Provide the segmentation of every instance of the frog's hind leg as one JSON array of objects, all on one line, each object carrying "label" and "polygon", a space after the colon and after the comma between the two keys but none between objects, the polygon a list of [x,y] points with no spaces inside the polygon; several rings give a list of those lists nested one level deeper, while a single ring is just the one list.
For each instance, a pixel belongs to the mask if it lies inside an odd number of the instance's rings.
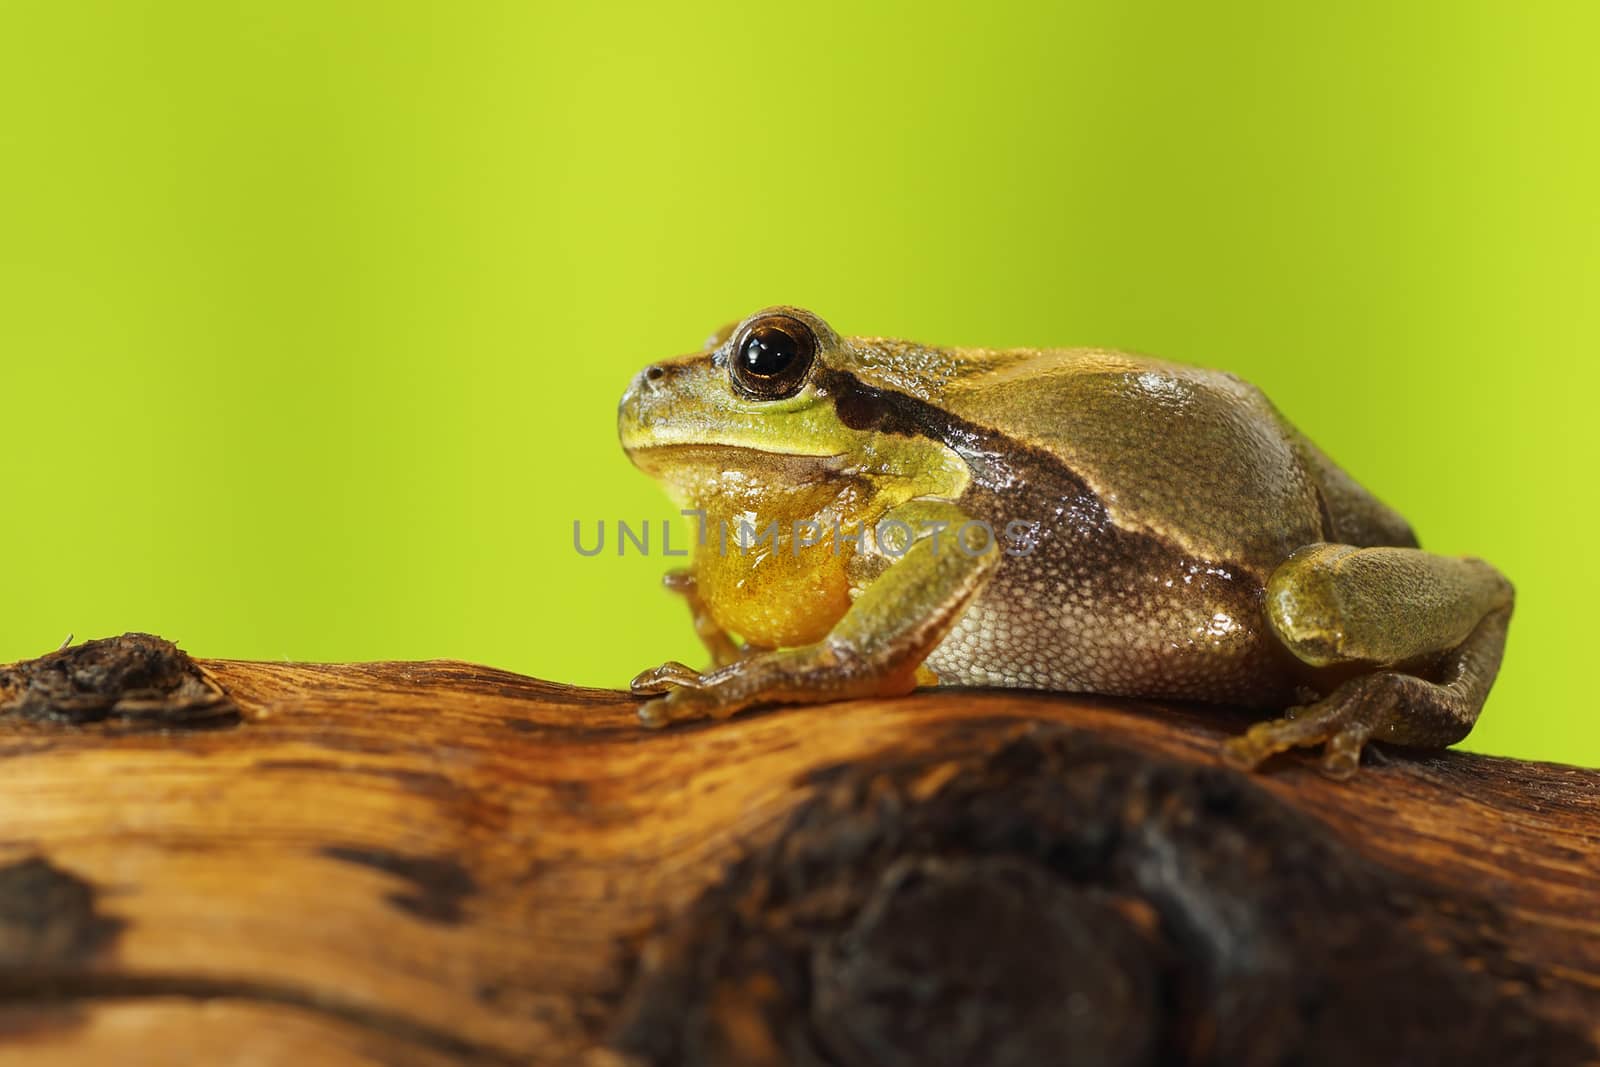
[{"label": "frog's hind leg", "polygon": [[1324,770],[1339,777],[1354,773],[1363,745],[1370,739],[1412,746],[1444,746],[1458,741],[1471,730],[1498,670],[1513,604],[1513,586],[1483,560],[1437,556],[1418,549],[1315,544],[1299,551],[1276,570],[1267,585],[1266,612],[1269,626],[1283,646],[1320,675],[1344,679],[1322,700],[1286,711],[1283,718],[1257,724],[1225,745],[1226,758],[1248,768],[1287,748],[1325,743]]}]

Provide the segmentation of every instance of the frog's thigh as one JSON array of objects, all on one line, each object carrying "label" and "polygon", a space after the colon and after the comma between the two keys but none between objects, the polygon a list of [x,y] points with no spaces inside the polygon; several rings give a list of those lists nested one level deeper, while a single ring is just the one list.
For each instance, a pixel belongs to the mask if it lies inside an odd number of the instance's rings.
[{"label": "frog's thigh", "polygon": [[1419,746],[1447,745],[1465,736],[1477,718],[1498,669],[1513,601],[1511,584],[1483,560],[1438,556],[1416,549],[1318,544],[1299,551],[1274,572],[1267,586],[1266,621],[1287,650],[1314,667],[1359,671],[1322,700],[1289,711],[1283,719],[1256,725],[1226,746],[1229,758],[1251,767],[1275,752],[1295,746],[1327,742],[1325,766],[1331,773],[1352,773],[1367,739]]},{"label": "frog's thigh", "polygon": [[964,550],[954,533],[969,518],[952,505],[919,500],[889,516],[919,530],[924,521],[943,521],[951,524],[941,536],[920,538],[864,590],[825,639],[814,644],[760,653],[696,678],[658,678],[659,687],[671,690],[640,707],[639,715],[648,726],[702,716],[724,717],[751,705],[763,703],[816,703],[867,696],[900,694],[916,687],[918,666],[945,636],[989,576],[1000,555],[992,541],[981,552]]}]

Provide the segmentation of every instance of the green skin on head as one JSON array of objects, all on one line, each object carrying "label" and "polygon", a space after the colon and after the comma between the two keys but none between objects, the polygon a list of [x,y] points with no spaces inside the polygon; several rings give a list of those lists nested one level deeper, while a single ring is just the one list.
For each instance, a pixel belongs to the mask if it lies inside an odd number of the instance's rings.
[{"label": "green skin on head", "polygon": [[669,585],[684,595],[714,662],[706,672],[669,662],[634,679],[646,724],[732,714],[753,704],[818,702],[905,693],[919,684],[982,685],[1205,701],[1285,711],[1226,744],[1224,756],[1249,767],[1290,746],[1324,744],[1329,773],[1353,773],[1368,738],[1424,747],[1454,743],[1470,731],[1497,671],[1513,600],[1511,585],[1485,562],[1421,552],[1407,523],[1364,490],[1295,430],[1255,388],[1231,375],[1106,350],[940,348],[884,338],[842,337],[805,309],[775,306],[716,333],[701,352],[653,364],[636,377],[619,405],[619,437],[634,463],[661,481],[681,507],[699,510],[706,534],[688,570],[669,574]]}]

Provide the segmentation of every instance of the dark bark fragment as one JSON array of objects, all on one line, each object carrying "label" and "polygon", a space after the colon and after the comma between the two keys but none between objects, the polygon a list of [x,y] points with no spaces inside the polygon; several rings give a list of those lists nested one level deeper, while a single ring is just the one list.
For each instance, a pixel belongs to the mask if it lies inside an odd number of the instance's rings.
[{"label": "dark bark fragment", "polygon": [[617,1047],[656,1064],[1004,1065],[1070,1061],[1076,1064],[1572,1063],[1597,1054],[1583,1035],[1539,1012],[1542,974],[1517,958],[1498,905],[1383,867],[1310,818],[1227,770],[1155,760],[1074,730],[1040,727],[988,751],[830,769],[826,792],[800,809],[774,844],[748,857],[648,947],[614,1037]]}]

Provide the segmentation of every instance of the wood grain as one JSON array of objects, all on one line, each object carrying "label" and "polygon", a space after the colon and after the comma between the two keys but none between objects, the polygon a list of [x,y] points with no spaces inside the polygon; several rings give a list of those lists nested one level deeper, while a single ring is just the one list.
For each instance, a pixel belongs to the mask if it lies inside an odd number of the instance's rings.
[{"label": "wood grain", "polygon": [[[50,675],[68,689],[82,682],[78,701],[39,697],[42,673],[0,672],[0,1063],[889,1063],[908,1040],[907,1062],[942,1062],[874,1008],[885,961],[911,951],[906,967],[979,971],[1047,967],[1029,989],[1105,989],[1105,967],[1128,976],[1128,1000],[1098,1010],[1099,1029],[1057,1036],[1066,1007],[971,1017],[998,1064],[1047,1040],[1102,1041],[1101,1062],[1334,1062],[1355,1047],[1443,1048],[1439,1013],[1496,1062],[1583,1062],[1600,1046],[1600,771],[1448,752],[1375,754],[1350,783],[1291,755],[1254,777],[1216,763],[1217,743],[1248,720],[1223,711],[997,691],[928,691],[900,700],[757,712],[723,722],[646,732],[625,694],[568,687],[461,662],[314,665],[185,659],[177,675]],[[952,927],[895,931],[925,904],[928,923],[954,900],[978,900],[965,926],[995,919],[990,944],[955,945]],[[1398,990],[1379,1006],[1337,992],[1363,974],[1364,959],[1404,971],[1372,987]],[[1072,974],[1036,960],[1029,945],[1086,943]],[[775,945],[777,964],[739,957],[738,945]],[[920,945],[945,941],[958,958],[921,960]],[[94,700],[95,685],[112,684],[134,695]],[[1253,1019],[1244,1024],[1232,1006],[1247,989]]]}]

